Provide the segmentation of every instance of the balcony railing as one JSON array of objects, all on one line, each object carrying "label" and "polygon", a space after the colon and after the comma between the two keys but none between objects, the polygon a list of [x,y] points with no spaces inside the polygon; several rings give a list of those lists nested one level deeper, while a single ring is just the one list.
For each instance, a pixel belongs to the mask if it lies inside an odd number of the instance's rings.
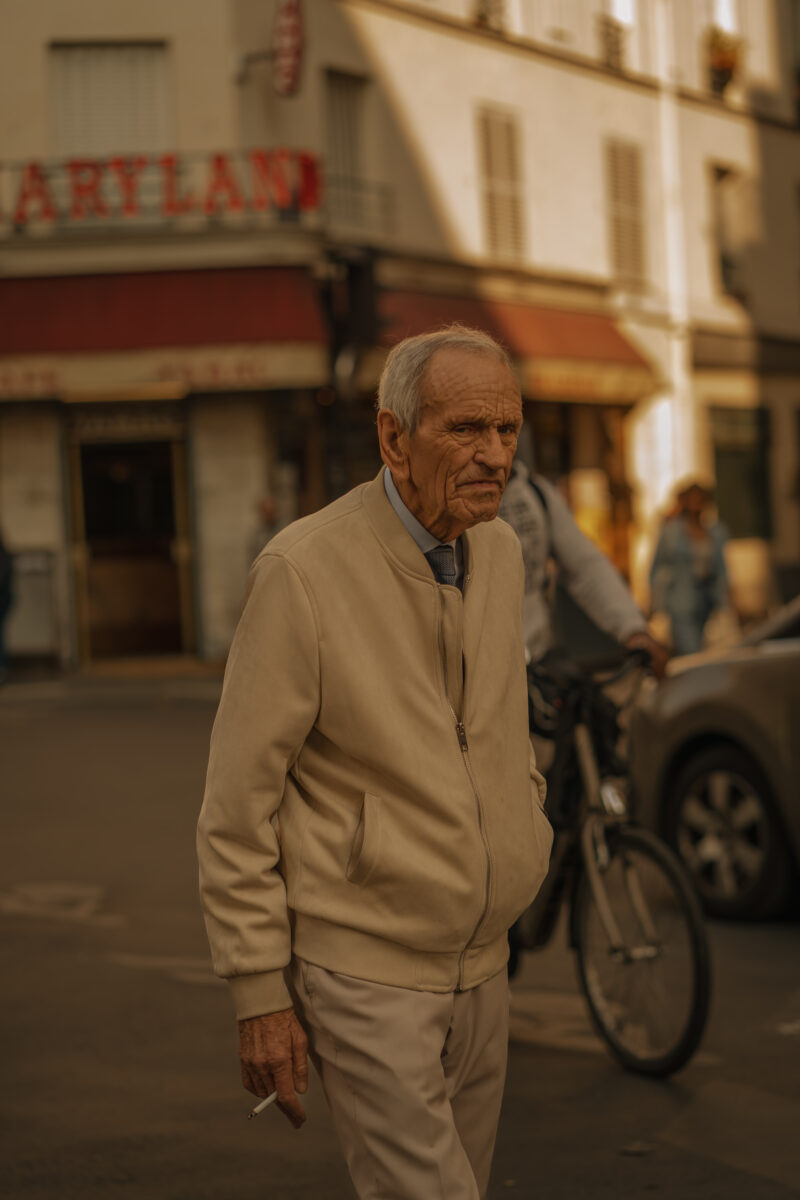
[{"label": "balcony railing", "polygon": [[391,237],[395,231],[395,210],[393,189],[385,185],[368,182],[360,178],[334,175],[326,175],[323,193],[323,218],[326,230],[332,236],[359,242],[370,242]]}]

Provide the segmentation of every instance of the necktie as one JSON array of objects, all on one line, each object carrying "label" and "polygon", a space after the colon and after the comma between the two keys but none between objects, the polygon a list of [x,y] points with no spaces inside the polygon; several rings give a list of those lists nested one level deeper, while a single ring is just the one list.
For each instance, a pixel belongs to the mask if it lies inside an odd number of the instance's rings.
[{"label": "necktie", "polygon": [[437,581],[441,584],[456,586],[457,576],[454,548],[448,545],[440,545],[426,552],[426,557],[431,566]]}]

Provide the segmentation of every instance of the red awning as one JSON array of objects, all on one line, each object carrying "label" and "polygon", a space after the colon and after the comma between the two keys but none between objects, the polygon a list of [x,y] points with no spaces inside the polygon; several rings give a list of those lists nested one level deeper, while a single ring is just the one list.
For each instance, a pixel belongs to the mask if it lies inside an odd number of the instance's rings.
[{"label": "red awning", "polygon": [[314,281],[305,268],[260,268],[151,272],[82,276],[35,277],[0,279],[0,355],[104,352],[171,347],[252,343],[296,342],[325,343],[328,336]]},{"label": "red awning", "polygon": [[468,297],[455,297],[407,291],[384,292],[381,302],[381,314],[386,324],[383,341],[389,346],[400,339],[456,321],[484,329],[504,344],[519,365],[524,393],[532,397],[630,403],[654,391],[657,381],[651,366],[606,314],[544,308],[540,306]]}]

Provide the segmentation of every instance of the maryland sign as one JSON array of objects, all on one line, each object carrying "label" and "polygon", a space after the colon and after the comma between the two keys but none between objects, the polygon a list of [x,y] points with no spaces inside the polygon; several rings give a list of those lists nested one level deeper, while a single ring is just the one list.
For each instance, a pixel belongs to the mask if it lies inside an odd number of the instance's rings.
[{"label": "maryland sign", "polygon": [[165,225],[192,228],[212,222],[246,223],[247,218],[281,217],[289,220],[320,209],[321,185],[318,160],[308,152],[280,148],[185,157],[175,154],[114,156],[102,159],[82,158],[48,163],[33,161],[19,165],[0,165],[0,231],[7,236],[75,227],[106,229],[122,226],[141,227]]}]

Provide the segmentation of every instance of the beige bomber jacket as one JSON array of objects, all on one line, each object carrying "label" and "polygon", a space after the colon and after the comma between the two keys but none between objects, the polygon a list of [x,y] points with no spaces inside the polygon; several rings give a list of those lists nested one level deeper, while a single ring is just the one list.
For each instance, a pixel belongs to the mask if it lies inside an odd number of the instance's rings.
[{"label": "beige bomber jacket", "polygon": [[237,1016],[243,1018],[292,1006],[282,973],[292,954],[333,971],[392,985],[435,991],[471,988],[504,968],[508,928],[535,896],[546,872],[553,834],[543,810],[544,785],[530,751],[521,618],[523,571],[518,539],[499,519],[466,532],[464,590],[436,584],[429,565],[387,500],[381,475],[272,539],[253,566],[243,613],[232,644],[214,730],[198,837],[201,893],[215,971],[231,983]]}]

